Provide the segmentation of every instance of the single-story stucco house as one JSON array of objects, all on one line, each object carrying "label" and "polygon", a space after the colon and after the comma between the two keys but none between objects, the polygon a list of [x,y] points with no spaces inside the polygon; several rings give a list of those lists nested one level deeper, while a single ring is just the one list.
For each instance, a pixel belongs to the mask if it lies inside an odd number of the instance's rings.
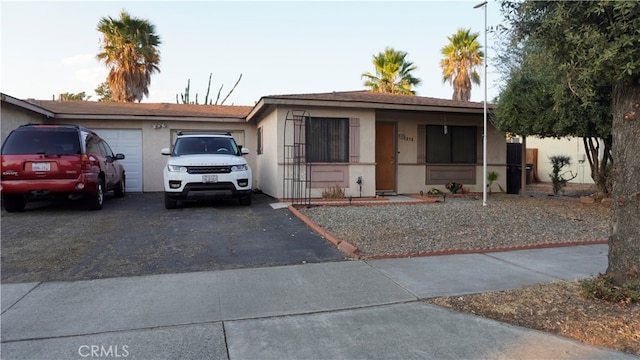
[{"label": "single-story stucco house", "polygon": [[[25,123],[77,124],[93,129],[109,142],[114,151],[126,154],[124,163],[127,174],[127,192],[154,192],[163,190],[162,169],[167,159],[159,153],[161,148],[171,146],[179,130],[185,133],[211,133],[230,132],[239,144],[249,149],[248,161],[253,170],[254,188],[278,199],[297,197],[300,190],[308,196],[318,199],[327,188],[339,186],[347,196],[371,197],[381,193],[415,194],[435,188],[446,191],[445,184],[452,180],[463,183],[469,191],[482,192],[484,103],[478,102],[465,102],[424,97],[375,93],[366,91],[264,96],[253,106],[225,106],[155,103],[117,103],[82,101],[21,100],[1,93],[1,136],[3,141],[11,130]],[[504,188],[506,181],[506,143],[504,135],[496,130],[489,121],[487,128],[487,170],[499,173],[498,183]]]}]

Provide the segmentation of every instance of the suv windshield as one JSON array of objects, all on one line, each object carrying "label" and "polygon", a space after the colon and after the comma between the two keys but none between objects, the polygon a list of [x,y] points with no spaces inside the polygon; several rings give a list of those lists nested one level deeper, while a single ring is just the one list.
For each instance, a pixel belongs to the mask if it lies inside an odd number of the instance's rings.
[{"label": "suv windshield", "polygon": [[232,138],[224,137],[186,137],[177,139],[174,149],[173,154],[175,156],[194,154],[223,154],[234,155],[238,154],[238,149],[236,143]]},{"label": "suv windshield", "polygon": [[7,138],[2,148],[2,155],[8,155],[41,154],[81,154],[81,149],[78,134],[75,129],[54,129],[48,128],[44,131],[34,129],[15,131]]}]

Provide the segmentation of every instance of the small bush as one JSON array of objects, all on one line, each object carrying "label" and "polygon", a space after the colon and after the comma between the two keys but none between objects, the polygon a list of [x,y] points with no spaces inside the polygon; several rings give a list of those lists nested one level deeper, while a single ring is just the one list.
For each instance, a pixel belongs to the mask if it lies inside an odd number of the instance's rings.
[{"label": "small bush", "polygon": [[444,194],[444,192],[436,188],[433,188],[427,192],[427,194],[432,195],[440,195]]},{"label": "small bush", "polygon": [[344,190],[337,185],[335,185],[335,186],[327,188],[322,192],[322,198],[325,199],[340,199],[345,198],[345,195]]},{"label": "small bush", "polygon": [[[577,177],[577,174],[573,175],[572,171],[566,171],[561,173],[563,167],[571,165],[571,157],[563,155],[550,156],[549,158],[552,164],[552,173],[549,175],[552,181],[554,195],[558,195],[559,192],[566,186],[567,182]],[[568,179],[565,179],[564,176],[566,173],[570,173],[572,177]]]},{"label": "small bush", "polygon": [[[487,186],[489,193],[492,193],[492,186],[495,181],[499,178],[499,174],[497,172],[493,171],[492,171],[487,174],[487,182],[488,180]],[[501,186],[498,184],[499,187],[502,192],[504,192]]]},{"label": "small bush", "polygon": [[458,182],[450,181],[451,182],[447,183],[445,187],[453,194],[461,193],[463,194],[467,193],[466,189],[464,189],[463,184]]},{"label": "small bush", "polygon": [[599,299],[624,305],[636,302],[640,302],[640,289],[628,285],[618,286],[614,285],[609,277],[601,274],[594,278],[583,280],[581,282],[583,293],[588,299]]}]

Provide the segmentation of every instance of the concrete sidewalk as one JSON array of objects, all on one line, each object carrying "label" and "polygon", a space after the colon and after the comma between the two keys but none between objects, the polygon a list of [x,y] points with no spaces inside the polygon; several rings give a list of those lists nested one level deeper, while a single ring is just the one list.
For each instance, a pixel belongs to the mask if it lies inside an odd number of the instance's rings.
[{"label": "concrete sidewalk", "polygon": [[563,338],[441,308],[418,301],[424,298],[511,289],[534,284],[588,277],[607,270],[607,245],[581,246],[484,254],[470,254],[418,258],[336,262],[278,267],[135,277],[73,282],[2,284],[2,359],[77,359],[115,357],[137,359],[427,359],[493,358],[638,359],[630,355],[584,344]]}]

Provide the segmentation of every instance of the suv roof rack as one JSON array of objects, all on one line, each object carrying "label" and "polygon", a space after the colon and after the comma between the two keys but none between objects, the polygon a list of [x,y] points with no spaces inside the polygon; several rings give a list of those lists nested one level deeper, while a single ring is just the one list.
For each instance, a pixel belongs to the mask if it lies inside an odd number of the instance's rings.
[{"label": "suv roof rack", "polygon": [[197,131],[193,131],[193,132],[189,131],[186,134],[183,130],[179,130],[177,131],[176,132],[177,136],[181,136],[192,135],[196,136],[200,135],[202,136],[213,135],[217,135],[232,136],[232,134],[230,131],[226,131],[222,130],[223,131],[208,131],[204,133],[198,133]]}]

